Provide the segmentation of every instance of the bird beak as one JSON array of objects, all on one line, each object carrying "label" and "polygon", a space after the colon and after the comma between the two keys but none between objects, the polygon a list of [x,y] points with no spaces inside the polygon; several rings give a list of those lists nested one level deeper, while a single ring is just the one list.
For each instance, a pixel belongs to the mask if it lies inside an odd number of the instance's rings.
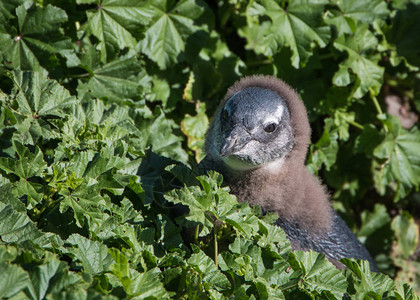
[{"label": "bird beak", "polygon": [[230,134],[226,139],[220,150],[220,154],[223,158],[224,157],[228,156],[240,150],[249,142],[250,138],[248,133],[246,132],[242,132],[244,131],[237,127],[235,128],[234,128]]}]

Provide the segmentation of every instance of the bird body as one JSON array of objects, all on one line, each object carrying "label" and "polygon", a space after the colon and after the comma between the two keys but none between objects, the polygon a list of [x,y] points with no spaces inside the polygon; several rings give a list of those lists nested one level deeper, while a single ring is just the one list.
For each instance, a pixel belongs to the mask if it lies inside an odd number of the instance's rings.
[{"label": "bird body", "polygon": [[283,228],[294,250],[313,250],[325,253],[327,258],[339,267],[343,266],[338,260],[343,257],[365,259],[370,261],[372,269],[376,270],[373,260],[365,248],[331,207],[326,189],[317,178],[308,171],[304,164],[310,140],[310,127],[305,106],[294,90],[282,81],[274,77],[264,76],[253,76],[243,78],[231,87],[217,110],[207,133],[205,146],[206,156],[201,165],[206,169],[216,170],[222,174],[239,201],[246,201],[253,205],[259,205],[265,211],[276,212],[279,217],[275,224]]}]

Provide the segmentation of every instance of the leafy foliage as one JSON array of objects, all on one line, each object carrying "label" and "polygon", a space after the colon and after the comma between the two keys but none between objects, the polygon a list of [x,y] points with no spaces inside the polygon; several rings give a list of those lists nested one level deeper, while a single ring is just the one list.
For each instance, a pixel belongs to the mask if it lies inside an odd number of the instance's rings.
[{"label": "leafy foliage", "polygon": [[[171,1],[109,0],[2,0],[0,6],[0,298],[24,299],[91,298],[120,299],[166,298],[211,299],[233,298],[238,299],[342,299],[344,295],[357,299],[416,299],[420,289],[419,235],[420,135],[417,122],[408,129],[400,120],[418,114],[420,106],[420,46],[419,42],[420,4],[418,0],[342,0]],[[201,174],[195,164],[203,157],[202,146],[209,120],[228,86],[242,76],[257,73],[279,76],[298,90],[307,107],[313,131],[307,163],[309,169],[321,177],[332,192],[333,204],[373,255],[383,274],[370,272],[368,262],[343,259],[346,270],[337,270],[321,253],[292,251],[284,232],[273,224],[276,216],[269,214],[262,216],[259,208],[238,202],[223,183],[222,175],[212,172]],[[400,114],[393,116],[386,98],[392,94],[400,98]]]}]

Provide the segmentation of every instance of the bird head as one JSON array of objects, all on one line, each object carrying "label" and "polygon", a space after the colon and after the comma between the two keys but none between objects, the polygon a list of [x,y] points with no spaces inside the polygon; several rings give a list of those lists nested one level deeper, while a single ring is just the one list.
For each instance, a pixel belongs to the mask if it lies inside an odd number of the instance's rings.
[{"label": "bird head", "polygon": [[244,170],[257,168],[275,162],[280,162],[292,149],[294,145],[294,138],[290,120],[290,113],[287,105],[285,101],[279,94],[272,90],[266,88],[249,86],[232,95],[227,101],[223,102],[217,113],[213,122],[213,127],[207,138],[211,140],[211,150],[212,154],[222,161],[233,170]]}]

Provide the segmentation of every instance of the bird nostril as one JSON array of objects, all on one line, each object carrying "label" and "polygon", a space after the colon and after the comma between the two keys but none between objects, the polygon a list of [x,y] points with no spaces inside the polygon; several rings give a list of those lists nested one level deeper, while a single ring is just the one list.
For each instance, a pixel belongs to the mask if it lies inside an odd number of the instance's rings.
[{"label": "bird nostril", "polygon": [[227,156],[233,153],[234,152],[237,139],[235,138],[228,138],[222,146],[219,152],[221,156]]}]

